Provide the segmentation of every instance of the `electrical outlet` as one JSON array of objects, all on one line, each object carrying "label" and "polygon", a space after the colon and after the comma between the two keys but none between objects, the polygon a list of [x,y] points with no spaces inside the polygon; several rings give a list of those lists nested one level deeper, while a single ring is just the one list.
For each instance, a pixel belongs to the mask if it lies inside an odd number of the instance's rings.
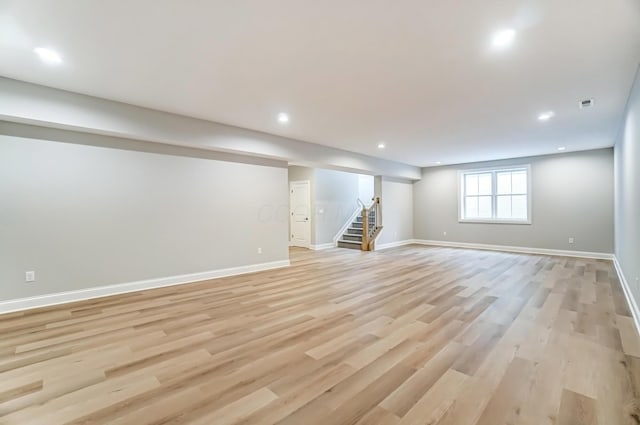
[{"label": "electrical outlet", "polygon": [[569,244],[573,244],[574,242],[574,238],[572,237],[570,237],[568,241]]},{"label": "electrical outlet", "polygon": [[262,254],[262,248],[258,247],[260,248],[257,248],[257,252],[258,254]]},{"label": "electrical outlet", "polygon": [[25,274],[25,281],[28,282],[34,282],[35,280],[35,271],[26,271]]},{"label": "electrical outlet", "polygon": [[443,233],[444,236],[447,236],[447,232],[445,230]]}]

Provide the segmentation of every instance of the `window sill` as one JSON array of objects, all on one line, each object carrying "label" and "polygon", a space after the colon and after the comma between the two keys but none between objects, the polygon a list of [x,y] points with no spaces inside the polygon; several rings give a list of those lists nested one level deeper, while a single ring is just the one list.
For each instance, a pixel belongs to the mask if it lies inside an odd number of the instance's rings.
[{"label": "window sill", "polygon": [[465,223],[488,224],[503,224],[524,225],[530,225],[532,224],[531,220],[511,220],[489,219],[459,219],[458,222],[461,223]]}]

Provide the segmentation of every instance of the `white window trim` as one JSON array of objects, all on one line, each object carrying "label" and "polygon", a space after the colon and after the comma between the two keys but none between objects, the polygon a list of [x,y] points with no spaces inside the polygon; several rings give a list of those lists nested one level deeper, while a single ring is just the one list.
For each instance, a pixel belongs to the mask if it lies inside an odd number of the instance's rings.
[{"label": "white window trim", "polygon": [[[502,224],[532,225],[532,187],[531,168],[530,164],[515,165],[498,167],[491,167],[476,169],[464,169],[458,170],[458,223]],[[527,176],[527,220],[509,220],[493,218],[489,219],[481,219],[475,218],[471,219],[463,218],[464,195],[462,185],[464,174],[482,173],[491,172],[495,175],[492,178],[492,212],[495,212],[496,192],[497,179],[495,177],[496,172],[521,170],[526,168]]]}]

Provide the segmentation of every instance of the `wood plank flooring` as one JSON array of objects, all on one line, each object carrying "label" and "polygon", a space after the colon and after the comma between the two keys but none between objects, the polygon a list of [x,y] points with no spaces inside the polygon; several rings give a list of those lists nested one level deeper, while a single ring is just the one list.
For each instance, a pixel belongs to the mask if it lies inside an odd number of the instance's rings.
[{"label": "wood plank flooring", "polygon": [[290,268],[129,294],[0,316],[0,425],[111,424],[319,424],[546,425],[639,425],[640,415],[637,398],[640,375],[640,342],[612,264],[608,261],[415,246],[376,252],[333,250],[316,252],[293,248]]}]

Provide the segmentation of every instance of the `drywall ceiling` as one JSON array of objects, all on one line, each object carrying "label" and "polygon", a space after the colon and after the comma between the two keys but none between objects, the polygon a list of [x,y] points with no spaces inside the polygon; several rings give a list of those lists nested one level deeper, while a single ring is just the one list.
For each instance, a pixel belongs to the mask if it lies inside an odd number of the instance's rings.
[{"label": "drywall ceiling", "polygon": [[[5,0],[0,2],[0,75],[39,84],[275,134],[421,166],[553,153],[562,145],[569,151],[612,146],[640,55],[640,2],[636,0],[507,1],[499,0],[448,1],[422,0],[380,1],[363,0],[343,1],[282,0],[278,1],[130,0]],[[512,45],[500,49],[492,46],[492,34],[507,27],[517,31]],[[58,65],[43,64],[33,50],[38,46],[57,50],[64,60]],[[579,99],[595,98],[593,108],[578,109]],[[553,110],[556,116],[545,122],[538,121],[539,113]],[[291,115],[287,125],[276,121],[280,111]],[[382,151],[376,146],[383,140],[386,146]]]}]

